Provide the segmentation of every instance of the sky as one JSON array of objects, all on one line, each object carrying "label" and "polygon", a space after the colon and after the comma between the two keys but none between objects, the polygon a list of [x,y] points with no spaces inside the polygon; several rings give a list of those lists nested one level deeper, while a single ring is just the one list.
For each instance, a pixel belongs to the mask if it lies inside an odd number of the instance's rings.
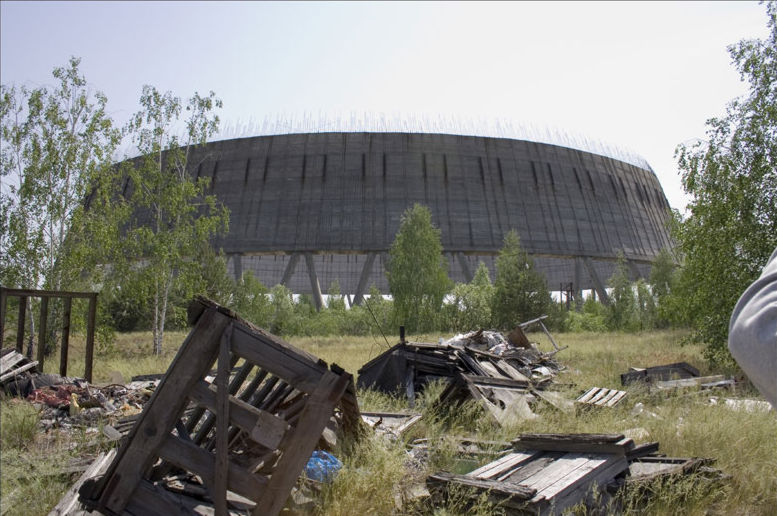
[{"label": "sky", "polygon": [[225,135],[248,136],[267,119],[276,133],[292,129],[308,118],[307,127],[338,120],[385,118],[397,126],[408,120],[423,128],[446,126],[431,120],[451,120],[452,129],[491,127],[500,120],[535,134],[561,135],[568,140],[580,138],[640,154],[655,171],[672,207],[682,210],[687,202],[674,156],[677,145],[704,139],[706,119],[724,114],[727,102],[748,92],[732,65],[726,47],[742,39],[767,36],[765,7],[755,2],[515,2],[384,2],[0,2],[0,80],[4,85],[53,86],[52,68],[65,65],[72,55],[82,58],[80,69],[94,89],[106,93],[110,115],[121,125],[136,111],[143,84],[184,97],[213,90],[225,105],[220,114]]}]

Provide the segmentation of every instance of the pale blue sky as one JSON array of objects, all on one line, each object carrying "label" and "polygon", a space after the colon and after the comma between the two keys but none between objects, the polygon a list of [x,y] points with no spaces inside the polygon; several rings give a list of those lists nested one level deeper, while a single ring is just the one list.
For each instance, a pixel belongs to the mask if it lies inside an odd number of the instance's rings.
[{"label": "pale blue sky", "polygon": [[302,112],[322,113],[325,118],[348,112],[387,113],[396,118],[508,119],[519,125],[548,127],[631,149],[644,156],[656,172],[673,207],[682,208],[686,202],[673,156],[676,144],[704,136],[705,119],[723,113],[726,101],[745,92],[726,52],[726,46],[741,39],[766,36],[765,7],[754,2],[566,3],[418,3],[124,2],[0,2],[0,78],[4,84],[51,84],[51,69],[65,64],[70,55],[82,57],[82,70],[92,85],[108,95],[110,112],[120,124],[135,110],[143,83],[184,96],[213,89],[225,104],[220,118],[230,125],[244,127],[247,121],[302,116]]}]

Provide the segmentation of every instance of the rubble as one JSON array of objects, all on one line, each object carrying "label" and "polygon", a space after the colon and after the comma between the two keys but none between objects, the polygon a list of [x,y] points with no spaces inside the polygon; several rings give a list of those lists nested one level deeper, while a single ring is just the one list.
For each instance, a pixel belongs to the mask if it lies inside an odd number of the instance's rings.
[{"label": "rubble", "polygon": [[512,443],[513,448],[499,458],[464,475],[460,475],[442,471],[429,476],[426,482],[433,499],[445,499],[455,489],[464,491],[473,501],[484,494],[494,503],[511,513],[543,515],[561,513],[567,508],[596,500],[598,505],[625,486],[643,485],[654,480],[693,474],[701,471],[709,478],[721,479],[726,477],[720,471],[707,467],[713,460],[694,458],[670,458],[657,456],[658,442],[636,445],[632,439],[620,434],[523,434]]},{"label": "rubble", "polygon": [[[335,365],[331,366],[241,319],[236,314],[200,297],[189,308],[190,321],[194,326],[116,455],[82,484],[78,491],[78,510],[112,514],[227,513],[233,510],[248,511],[252,514],[279,514],[331,418],[338,410],[343,432],[357,433],[361,425],[352,377]],[[207,381],[209,371],[218,358],[218,371],[212,382]],[[72,501],[62,501],[63,506],[73,507]]]},{"label": "rubble", "polygon": [[402,341],[366,364],[359,371],[358,386],[392,394],[404,391],[412,407],[417,392],[422,391],[429,382],[445,379],[449,383],[436,403],[445,405],[473,398],[481,402],[499,423],[503,424],[513,417],[530,418],[535,417],[529,406],[539,400],[548,401],[555,406],[565,405],[560,398],[541,394],[537,391],[544,390],[563,367],[552,358],[560,349],[552,339],[555,350],[545,354],[528,341],[521,327],[533,324],[542,324],[542,317],[516,327],[507,338],[498,332],[481,330],[460,335],[439,343],[418,343]]}]

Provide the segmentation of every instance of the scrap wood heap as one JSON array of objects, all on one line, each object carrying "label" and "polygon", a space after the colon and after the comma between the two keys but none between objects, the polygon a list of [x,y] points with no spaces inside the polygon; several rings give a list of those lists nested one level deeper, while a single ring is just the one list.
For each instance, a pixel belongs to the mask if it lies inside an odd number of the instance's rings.
[{"label": "scrap wood heap", "polygon": [[[546,389],[563,366],[553,359],[555,354],[565,348],[559,348],[542,323],[543,317],[518,326],[506,337],[499,332],[481,330],[454,337],[448,341],[437,343],[419,343],[402,341],[366,364],[359,371],[358,386],[392,394],[405,392],[412,406],[416,394],[432,381],[443,380],[449,383],[437,402],[446,404],[473,398],[482,402],[499,423],[503,423],[510,417],[533,417],[529,404],[541,399],[548,401],[554,398],[538,392]],[[523,329],[539,322],[553,343],[554,351],[545,353],[528,341]]]},{"label": "scrap wood heap", "polygon": [[461,494],[462,490],[473,501],[485,494],[491,502],[497,504],[511,514],[547,514],[558,513],[581,502],[598,500],[597,504],[625,486],[639,486],[656,479],[675,478],[679,475],[698,474],[717,481],[726,477],[720,471],[710,468],[711,459],[686,458],[669,458],[657,454],[658,442],[635,445],[634,441],[621,434],[524,434],[512,442],[512,449],[497,459],[464,475],[441,471],[429,476],[426,483],[433,500],[445,499],[454,493]]},{"label": "scrap wood heap", "polygon": [[[227,514],[231,513],[274,514],[280,512],[333,416],[339,420],[342,431],[357,434],[362,427],[351,374],[293,347],[208,300],[200,297],[189,306],[189,320],[194,326],[121,447],[111,459],[99,458],[99,467],[90,469],[51,514],[66,514],[90,511],[105,514]],[[218,359],[216,378],[208,382],[208,373]]]}]

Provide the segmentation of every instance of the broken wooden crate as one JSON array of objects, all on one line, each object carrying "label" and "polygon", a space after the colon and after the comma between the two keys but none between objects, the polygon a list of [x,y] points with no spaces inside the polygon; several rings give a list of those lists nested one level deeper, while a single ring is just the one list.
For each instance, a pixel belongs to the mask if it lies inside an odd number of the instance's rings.
[{"label": "broken wooden crate", "polygon": [[32,361],[21,353],[12,348],[7,348],[0,350],[0,386],[4,386],[21,376],[36,373],[38,372],[38,361]]},{"label": "broken wooden crate", "polygon": [[627,453],[634,448],[634,442],[622,435],[598,434],[525,434],[513,443],[514,451],[465,475],[456,475],[443,472],[432,475],[427,479],[427,485],[433,496],[446,497],[455,485],[455,490],[467,492],[475,498],[485,492],[491,501],[512,512],[539,514],[558,513],[584,500],[594,491],[602,488],[629,467]]},{"label": "broken wooden crate", "polygon": [[582,406],[607,407],[613,407],[622,401],[627,395],[626,391],[622,391],[614,389],[601,388],[597,387],[593,387],[584,393],[574,401]]},{"label": "broken wooden crate", "polygon": [[[199,477],[217,515],[227,513],[229,500],[238,495],[253,506],[251,515],[276,515],[283,507],[291,490],[318,442],[324,428],[339,405],[346,430],[355,431],[360,422],[351,375],[287,344],[278,338],[242,320],[233,313],[200,297],[189,306],[189,320],[194,326],[121,448],[101,479],[86,481],[80,492],[82,503],[105,514],[138,514],[157,515],[178,514],[182,510],[162,486],[164,475],[183,470]],[[205,379],[218,358],[216,379],[210,384]],[[187,419],[182,417],[188,407],[192,411]]]}]

